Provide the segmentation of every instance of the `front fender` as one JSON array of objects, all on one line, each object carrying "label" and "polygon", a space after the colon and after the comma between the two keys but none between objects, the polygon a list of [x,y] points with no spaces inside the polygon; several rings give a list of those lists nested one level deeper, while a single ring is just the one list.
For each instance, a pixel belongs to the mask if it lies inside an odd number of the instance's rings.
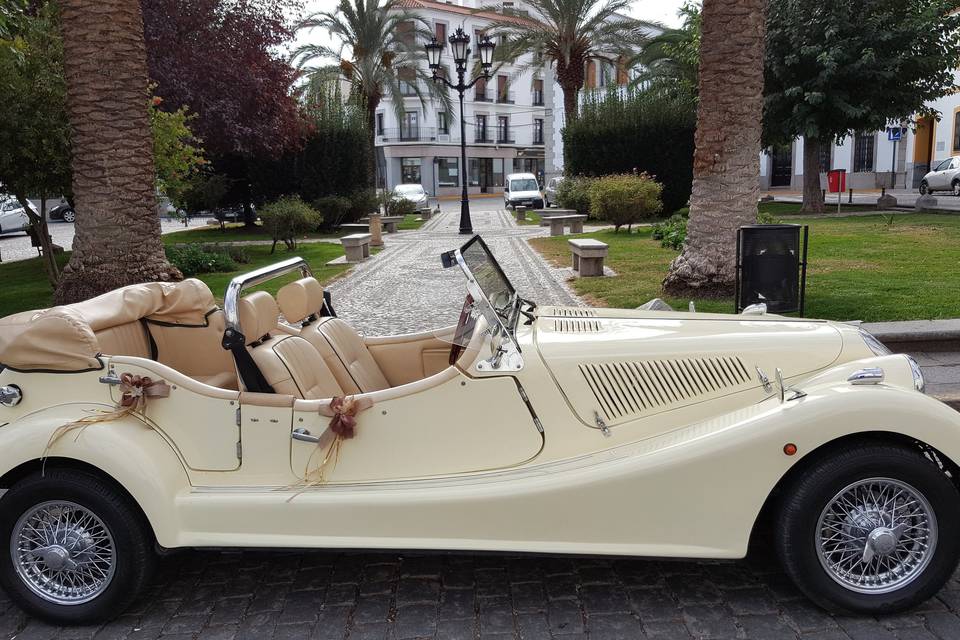
[{"label": "front fender", "polygon": [[172,447],[159,433],[132,417],[94,424],[65,433],[47,452],[48,441],[57,428],[90,414],[93,409],[105,409],[102,405],[76,403],[56,406],[31,413],[0,428],[0,476],[25,463],[35,462],[45,457],[77,460],[95,467],[121,485],[135,500],[149,521],[159,544],[165,547],[177,547],[182,528],[176,505],[177,495],[189,491],[190,483],[180,458]]}]

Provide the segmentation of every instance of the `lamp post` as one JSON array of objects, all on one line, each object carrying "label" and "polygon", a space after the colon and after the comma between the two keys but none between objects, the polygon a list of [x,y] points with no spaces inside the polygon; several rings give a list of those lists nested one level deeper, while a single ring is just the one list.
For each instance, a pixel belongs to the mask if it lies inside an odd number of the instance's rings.
[{"label": "lamp post", "polygon": [[460,115],[460,136],[461,158],[460,178],[462,186],[461,203],[460,234],[473,234],[469,208],[467,180],[467,169],[465,135],[464,94],[480,80],[489,78],[495,44],[489,37],[484,37],[477,45],[480,53],[481,73],[468,84],[465,81],[466,68],[471,50],[469,49],[470,37],[460,27],[449,38],[458,77],[457,84],[453,84],[445,77],[438,74],[444,43],[437,41],[435,37],[425,47],[429,64],[435,81],[441,81],[448,87],[457,91],[459,95]]}]

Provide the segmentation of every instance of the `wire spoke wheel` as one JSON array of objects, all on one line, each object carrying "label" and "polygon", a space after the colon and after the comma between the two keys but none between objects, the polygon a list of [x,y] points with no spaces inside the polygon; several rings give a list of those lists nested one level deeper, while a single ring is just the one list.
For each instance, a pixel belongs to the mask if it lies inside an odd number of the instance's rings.
[{"label": "wire spoke wheel", "polygon": [[883,594],[901,589],[923,573],[934,554],[937,543],[937,521],[932,507],[923,494],[908,484],[894,479],[878,477],[860,480],[845,487],[830,499],[820,515],[815,533],[819,561],[829,576],[846,589],[863,594]]},{"label": "wire spoke wheel", "polygon": [[44,600],[61,605],[79,605],[95,599],[107,589],[114,577],[116,565],[116,547],[111,532],[97,515],[81,505],[67,501],[48,501],[33,506],[24,513],[15,524],[10,539],[10,554],[16,573],[30,590]]}]

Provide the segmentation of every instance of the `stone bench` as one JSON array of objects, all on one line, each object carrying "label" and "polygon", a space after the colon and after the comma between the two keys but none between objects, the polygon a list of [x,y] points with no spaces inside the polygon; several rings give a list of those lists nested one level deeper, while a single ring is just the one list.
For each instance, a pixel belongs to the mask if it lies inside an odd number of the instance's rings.
[{"label": "stone bench", "polygon": [[347,262],[361,262],[370,256],[370,242],[372,237],[370,233],[358,233],[345,236],[340,239],[341,243],[344,248]]},{"label": "stone bench", "polygon": [[423,208],[419,210],[420,216],[421,221],[425,222],[429,221],[432,217],[433,213],[433,209],[429,208]]},{"label": "stone bench", "polygon": [[518,222],[526,222],[526,216],[528,208],[523,206],[516,206],[514,209],[515,220]]},{"label": "stone bench", "polygon": [[571,215],[553,216],[549,218],[550,232],[550,236],[560,236],[564,235],[564,229],[565,225],[569,224],[572,233],[582,233],[584,221],[588,216],[581,214]]},{"label": "stone bench", "polygon": [[[405,220],[405,216],[381,216],[381,222],[387,233],[396,233],[398,229],[397,225]],[[369,217],[359,219],[366,227],[369,223]],[[350,225],[341,225],[342,228],[352,226]]]},{"label": "stone bench", "polygon": [[578,272],[581,277],[604,276],[604,260],[608,252],[608,245],[600,240],[588,239],[572,239],[568,240],[572,253],[573,270]]},{"label": "stone bench", "polygon": [[549,219],[560,216],[575,215],[579,214],[576,210],[564,209],[537,209],[533,211],[540,216],[540,226],[544,227],[549,226]]}]

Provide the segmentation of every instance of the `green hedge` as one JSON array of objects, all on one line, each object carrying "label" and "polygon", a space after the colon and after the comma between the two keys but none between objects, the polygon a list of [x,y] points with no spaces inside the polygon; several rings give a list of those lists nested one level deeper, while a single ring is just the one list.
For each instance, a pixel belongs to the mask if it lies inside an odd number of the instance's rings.
[{"label": "green hedge", "polygon": [[691,193],[695,126],[696,122],[695,105],[688,100],[649,92],[637,91],[624,94],[613,91],[605,94],[592,93],[585,96],[579,118],[567,124],[563,132],[566,172],[570,175],[598,176],[608,174],[639,172],[647,173],[663,186],[662,198],[665,212],[672,212],[686,205]]}]

